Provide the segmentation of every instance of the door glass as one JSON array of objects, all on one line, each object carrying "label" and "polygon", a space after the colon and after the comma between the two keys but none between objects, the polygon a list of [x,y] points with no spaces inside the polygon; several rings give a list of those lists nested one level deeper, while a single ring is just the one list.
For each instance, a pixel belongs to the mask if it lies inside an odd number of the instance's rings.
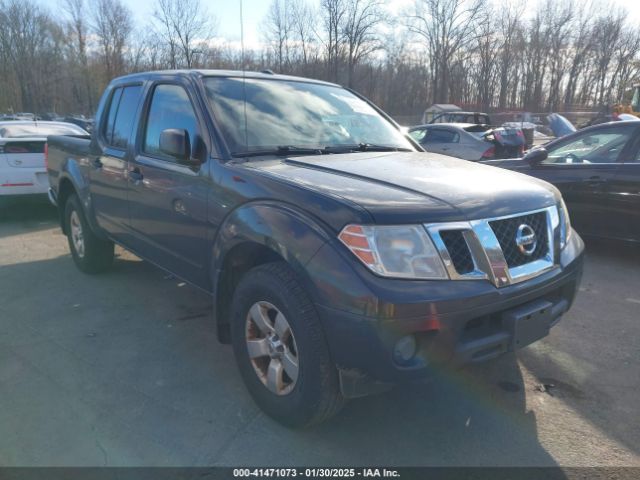
[{"label": "door glass", "polygon": [[459,140],[459,134],[455,132],[447,130],[439,129],[432,129],[429,133],[429,143],[457,143]]},{"label": "door glass", "polygon": [[192,146],[197,134],[197,121],[194,109],[186,92],[183,87],[176,85],[160,85],[155,88],[148,115],[144,139],[143,151],[147,154],[172,161],[176,159],[162,153],[159,147],[161,132],[166,129],[182,129],[187,131]]},{"label": "door glass", "polygon": [[134,126],[135,114],[137,110],[138,104],[140,98],[141,86],[129,86],[124,89],[120,101],[114,125],[111,143],[114,147],[123,148],[127,147],[129,137]]},{"label": "door glass", "polygon": [[617,129],[598,130],[591,133],[586,133],[578,136],[572,140],[549,150],[548,157],[543,163],[550,164],[600,164],[613,163],[617,162],[619,155],[631,137],[635,128],[615,128]]},{"label": "door glass", "polygon": [[112,143],[113,128],[120,100],[122,93],[123,88],[118,88],[114,90],[111,98],[107,120],[103,128],[103,132],[104,137],[108,144]]}]

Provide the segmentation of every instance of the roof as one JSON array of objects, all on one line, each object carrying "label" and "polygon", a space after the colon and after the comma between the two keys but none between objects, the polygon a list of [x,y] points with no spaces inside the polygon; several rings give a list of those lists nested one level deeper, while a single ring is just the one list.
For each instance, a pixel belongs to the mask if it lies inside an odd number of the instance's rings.
[{"label": "roof", "polygon": [[470,123],[436,123],[434,124],[428,124],[418,125],[410,127],[411,129],[422,128],[429,128],[448,127],[452,127],[458,129],[464,129],[471,126],[475,126],[478,124]]},{"label": "roof", "polygon": [[[54,130],[58,130],[61,132],[67,132],[70,130],[78,130],[78,134],[82,132],[86,133],[82,128],[74,124],[68,122],[46,121],[17,121],[0,121],[0,138],[36,138],[45,137],[52,134],[57,134]],[[40,134],[32,134],[33,130],[29,129],[21,131],[21,127],[35,127],[36,133],[42,133]],[[4,137],[1,132],[12,131],[10,137]],[[39,130],[45,130],[41,132],[36,132]]]},{"label": "roof", "polygon": [[314,79],[270,73],[266,71],[261,72],[253,71],[223,70],[191,69],[184,69],[182,70],[164,70],[145,72],[127,75],[114,79],[113,82],[120,83],[135,80],[147,80],[156,78],[180,76],[200,78],[205,77],[240,77],[254,79],[281,80],[296,81],[334,86],[340,86],[332,83]]},{"label": "roof", "polygon": [[428,111],[459,111],[462,109],[461,108],[454,104],[433,104],[432,106],[425,110]]}]

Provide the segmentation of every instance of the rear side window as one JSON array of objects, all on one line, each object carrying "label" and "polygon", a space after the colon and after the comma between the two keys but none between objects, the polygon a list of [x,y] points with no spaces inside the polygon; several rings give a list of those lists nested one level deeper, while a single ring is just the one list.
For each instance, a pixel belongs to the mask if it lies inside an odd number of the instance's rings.
[{"label": "rear side window", "polygon": [[455,143],[459,141],[459,137],[458,133],[452,131],[441,129],[431,129],[428,134],[427,139],[428,143]]},{"label": "rear side window", "polygon": [[104,137],[108,144],[111,144],[114,124],[116,115],[122,92],[123,88],[118,88],[114,90],[111,98],[110,105],[108,113],[107,120],[104,125],[102,134],[103,133]]},{"label": "rear side window", "polygon": [[125,88],[122,94],[113,130],[112,145],[119,148],[126,148],[131,133],[134,125],[135,115],[140,97],[141,86],[130,86]]},{"label": "rear side window", "polygon": [[111,146],[122,149],[126,148],[132,130],[134,125],[135,115],[140,98],[141,86],[135,85],[116,89],[113,93],[106,122],[103,133],[106,142]]},{"label": "rear side window", "polygon": [[18,154],[25,153],[23,154],[34,153],[43,153],[45,142],[31,141],[29,142],[8,142],[3,145],[5,146],[0,145],[0,153],[14,154]]},{"label": "rear side window", "polygon": [[197,118],[187,93],[183,87],[176,85],[161,84],[155,88],[148,114],[144,138],[143,150],[146,154],[163,158],[172,161],[176,161],[162,153],[159,147],[161,132],[166,129],[183,129],[188,132],[191,145],[193,145],[197,134]]}]

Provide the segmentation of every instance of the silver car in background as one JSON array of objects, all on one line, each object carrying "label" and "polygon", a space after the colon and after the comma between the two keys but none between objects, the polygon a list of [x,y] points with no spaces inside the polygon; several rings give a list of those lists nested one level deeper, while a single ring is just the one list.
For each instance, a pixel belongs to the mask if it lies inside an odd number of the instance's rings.
[{"label": "silver car in background", "polygon": [[408,134],[428,152],[438,153],[473,161],[521,157],[524,152],[525,139],[522,130],[515,128],[493,127],[488,125],[478,124],[452,123],[440,123],[415,126],[408,129]]}]

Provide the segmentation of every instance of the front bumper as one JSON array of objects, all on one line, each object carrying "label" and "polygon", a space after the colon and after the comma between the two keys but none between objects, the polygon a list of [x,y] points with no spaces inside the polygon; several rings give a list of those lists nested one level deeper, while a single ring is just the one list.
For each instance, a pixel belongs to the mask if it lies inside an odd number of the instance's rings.
[{"label": "front bumper", "polygon": [[[379,308],[376,315],[368,316],[322,304],[317,305],[333,358],[344,377],[361,378],[381,382],[396,382],[423,378],[439,367],[457,365],[491,359],[526,345],[514,345],[514,334],[509,322],[510,316],[533,306],[548,306],[544,321],[546,330],[555,325],[572,304],[582,275],[584,246],[580,238],[574,233],[571,244],[563,254],[561,265],[532,279],[502,288],[495,288],[485,281],[443,282],[390,281],[383,279],[376,282]],[[408,334],[414,335],[418,344],[418,354],[408,363],[401,365],[394,361],[393,348],[398,340]],[[385,280],[390,287],[383,291]]]}]

